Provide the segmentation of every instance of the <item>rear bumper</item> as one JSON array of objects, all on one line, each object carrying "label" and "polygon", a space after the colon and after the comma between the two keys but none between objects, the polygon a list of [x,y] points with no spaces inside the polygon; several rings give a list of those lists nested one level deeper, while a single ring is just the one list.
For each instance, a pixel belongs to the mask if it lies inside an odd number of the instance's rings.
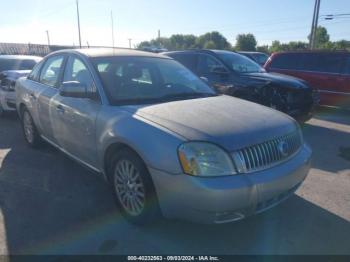
[{"label": "rear bumper", "polygon": [[164,216],[170,218],[178,218],[203,223],[225,223],[235,221],[251,215],[259,213],[276,205],[289,197],[300,185],[305,178],[310,168],[311,149],[305,144],[295,157],[284,163],[267,170],[262,171],[251,174],[246,174],[215,178],[205,178],[189,176],[184,174],[176,175],[171,175],[155,169],[149,169],[155,185],[161,210]]},{"label": "rear bumper", "polygon": [[16,109],[16,93],[14,92],[8,92],[1,89],[0,90],[0,105],[4,111],[15,111]]}]

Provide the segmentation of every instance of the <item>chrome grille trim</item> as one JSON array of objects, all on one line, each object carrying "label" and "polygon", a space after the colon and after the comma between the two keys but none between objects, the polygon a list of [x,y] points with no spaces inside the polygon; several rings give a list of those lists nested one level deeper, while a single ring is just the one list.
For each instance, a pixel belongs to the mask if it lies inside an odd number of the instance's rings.
[{"label": "chrome grille trim", "polygon": [[232,153],[233,159],[237,168],[239,173],[250,173],[263,170],[271,167],[286,161],[297,153],[300,149],[302,145],[302,136],[298,130],[294,132],[281,137],[258,144],[244,148],[243,148]]}]

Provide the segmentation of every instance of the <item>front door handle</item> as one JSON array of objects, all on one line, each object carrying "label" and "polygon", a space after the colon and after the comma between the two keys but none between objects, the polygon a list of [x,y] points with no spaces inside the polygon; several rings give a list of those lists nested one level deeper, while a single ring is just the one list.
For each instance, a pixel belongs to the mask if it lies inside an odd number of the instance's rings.
[{"label": "front door handle", "polygon": [[56,109],[58,113],[64,114],[65,112],[65,110],[63,106],[61,105],[57,105]]}]

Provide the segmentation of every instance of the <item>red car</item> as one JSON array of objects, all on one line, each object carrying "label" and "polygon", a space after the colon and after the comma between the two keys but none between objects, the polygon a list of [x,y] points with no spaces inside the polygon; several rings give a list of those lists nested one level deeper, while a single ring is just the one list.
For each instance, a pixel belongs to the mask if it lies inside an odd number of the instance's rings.
[{"label": "red car", "polygon": [[340,52],[336,51],[331,52],[317,51],[305,51],[301,52],[282,52],[272,54],[264,66],[265,69],[269,72],[275,72],[293,76],[300,78],[308,82],[313,88],[318,90],[320,94],[320,104],[333,106],[350,108],[350,53],[345,51]]}]

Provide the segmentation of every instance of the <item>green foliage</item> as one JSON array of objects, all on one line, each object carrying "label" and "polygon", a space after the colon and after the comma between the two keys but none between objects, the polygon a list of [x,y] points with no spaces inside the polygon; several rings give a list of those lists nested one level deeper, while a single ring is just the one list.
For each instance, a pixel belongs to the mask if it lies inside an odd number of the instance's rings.
[{"label": "green foliage", "polygon": [[[163,37],[159,39],[153,39],[149,41],[143,41],[138,46],[139,50],[145,47],[152,47],[165,48],[169,50],[182,50],[196,48],[215,49],[219,49],[241,51],[257,51],[266,53],[270,53],[282,51],[307,50],[309,47],[309,43],[300,41],[292,41],[288,43],[282,43],[276,39],[270,46],[267,45],[257,46],[257,42],[253,34],[238,34],[236,40],[236,44],[233,48],[231,45],[223,35],[216,31],[212,31],[202,35],[201,36],[177,34],[173,35],[169,38]],[[325,27],[319,26],[316,32],[316,48],[330,50],[350,50],[350,41],[346,40],[342,40],[334,42],[330,42],[330,37]]]},{"label": "green foliage", "polygon": [[[318,49],[324,49],[324,48],[328,49],[330,45],[329,43],[330,39],[330,37],[328,33],[326,28],[321,26],[318,26],[316,30],[315,41],[315,48]],[[310,41],[311,36],[309,34],[308,38]]]},{"label": "green foliage", "polygon": [[168,49],[171,50],[181,50],[194,48],[196,47],[196,43],[197,37],[193,35],[189,35],[175,34],[177,35],[173,35],[169,38],[170,44],[170,46],[166,48]]},{"label": "green foliage", "polygon": [[261,45],[263,46],[258,46],[256,47],[256,51],[265,53],[269,53],[269,46],[267,45]]},{"label": "green foliage", "polygon": [[220,49],[230,49],[231,47],[231,45],[223,35],[218,32],[214,31],[205,34],[198,37],[196,41],[196,47],[201,48]]},{"label": "green foliage", "polygon": [[250,33],[246,34],[241,34],[237,35],[236,40],[236,44],[235,49],[239,51],[255,51],[256,49],[257,42],[254,35]]}]

